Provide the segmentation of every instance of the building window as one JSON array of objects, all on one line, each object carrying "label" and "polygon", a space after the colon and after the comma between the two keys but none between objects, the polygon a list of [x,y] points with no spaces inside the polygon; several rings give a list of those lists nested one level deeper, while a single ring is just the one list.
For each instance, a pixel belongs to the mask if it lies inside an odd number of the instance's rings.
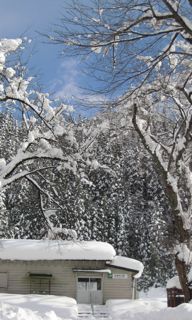
[{"label": "building window", "polygon": [[35,294],[50,294],[51,288],[51,281],[52,275],[46,274],[31,274],[29,275],[30,279],[30,293]]},{"label": "building window", "polygon": [[8,274],[6,273],[0,273],[0,288],[7,288],[8,286]]},{"label": "building window", "polygon": [[89,279],[89,277],[85,278],[83,277],[79,277],[78,280],[78,289],[84,291],[100,291],[101,289],[101,278],[94,278],[90,277]]}]

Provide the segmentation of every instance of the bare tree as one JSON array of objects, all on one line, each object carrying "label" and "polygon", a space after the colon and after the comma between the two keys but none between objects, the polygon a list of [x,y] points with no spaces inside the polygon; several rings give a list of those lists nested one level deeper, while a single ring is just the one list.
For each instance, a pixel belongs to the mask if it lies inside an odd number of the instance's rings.
[{"label": "bare tree", "polygon": [[[132,1],[128,0],[118,0],[104,1],[102,0],[80,1],[72,0],[66,7],[62,18],[60,24],[56,25],[53,33],[50,37],[52,41],[63,45],[63,49],[65,54],[81,55],[83,60],[90,69],[85,71],[97,79],[97,89],[94,87],[91,88],[100,92],[109,92],[116,96],[128,91],[132,88],[139,89],[143,82],[150,83],[159,72],[158,68],[164,64],[167,66],[168,56],[172,63],[174,59],[179,59],[191,58],[190,48],[192,32],[190,22],[192,11],[191,3],[186,0],[179,1],[163,0],[159,1],[153,0],[149,0],[145,1],[139,0]],[[166,73],[170,72],[169,68]]]},{"label": "bare tree", "polygon": [[174,234],[173,251],[175,255],[176,266],[186,302],[190,300],[187,275],[187,266],[192,264],[191,252],[192,190],[191,176],[192,172],[191,152],[192,144],[192,93],[191,89],[192,79],[191,65],[192,25],[190,20],[192,15],[192,6],[191,1],[183,0],[149,0],[145,1],[113,0],[109,1],[95,0],[87,2],[74,0],[66,10],[61,21],[51,38],[54,43],[62,43],[65,51],[75,55],[80,54],[88,60],[90,73],[100,82],[100,87],[93,87],[92,90],[110,94],[109,106],[118,106],[118,108],[126,108],[128,117],[132,117],[133,125],[145,147],[152,156],[170,205]]}]

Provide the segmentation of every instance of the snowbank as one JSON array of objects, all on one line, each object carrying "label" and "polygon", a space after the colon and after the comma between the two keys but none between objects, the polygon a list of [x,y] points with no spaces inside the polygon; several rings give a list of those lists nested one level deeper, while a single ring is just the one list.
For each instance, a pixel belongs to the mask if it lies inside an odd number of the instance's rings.
[{"label": "snowbank", "polygon": [[156,287],[152,286],[154,287],[150,287],[148,291],[139,291],[139,299],[145,300],[149,299],[152,300],[156,300],[163,301],[167,303],[167,292],[165,287]]},{"label": "snowbank", "polygon": [[175,308],[167,308],[166,303],[157,300],[153,301],[146,300],[108,300],[106,304],[107,304],[112,320],[192,320],[192,304],[182,304]]},{"label": "snowbank", "polygon": [[63,319],[70,320],[77,320],[78,311],[76,302],[73,298],[49,295],[32,295],[10,294],[6,294],[0,293],[0,320],[6,320],[10,319],[15,320],[59,320]]},{"label": "snowbank", "polygon": [[[59,316],[58,318],[54,312],[55,311],[48,312],[46,313],[42,316],[31,310],[18,307],[14,307],[14,306],[2,303],[0,303],[0,320],[44,320],[62,320]],[[72,319],[67,319],[70,320]]]},{"label": "snowbank", "polygon": [[140,261],[133,259],[121,256],[115,256],[113,260],[109,263],[109,265],[118,267],[122,268],[127,269],[138,271],[138,272],[135,276],[135,278],[139,278],[142,274],[144,267],[142,263]]},{"label": "snowbank", "polygon": [[8,240],[0,240],[0,259],[15,260],[80,260],[112,260],[116,254],[115,250],[110,244],[102,242],[94,241],[76,241],[48,240],[10,239]]}]

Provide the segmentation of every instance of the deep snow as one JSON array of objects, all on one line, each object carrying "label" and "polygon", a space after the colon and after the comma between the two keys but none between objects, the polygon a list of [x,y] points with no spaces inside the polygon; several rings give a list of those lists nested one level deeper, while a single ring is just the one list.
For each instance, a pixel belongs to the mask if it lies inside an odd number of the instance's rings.
[{"label": "deep snow", "polygon": [[[78,320],[78,306],[73,298],[55,296],[35,295],[5,294],[0,293],[0,320]],[[192,304],[183,304],[175,308],[167,308],[166,297],[166,291],[163,287],[158,289],[152,288],[149,292],[141,294],[139,300],[108,300],[106,304],[109,312],[110,319],[115,320],[192,320]],[[95,318],[91,315],[86,320],[92,320]]]},{"label": "deep snow", "polygon": [[107,303],[112,320],[192,320],[192,304],[183,304],[175,308],[167,308],[166,303],[161,301],[155,300],[108,300]]},{"label": "deep snow", "polygon": [[167,305],[166,289],[161,287],[157,288],[152,287],[148,292],[141,292],[138,300],[108,300],[107,304],[109,311],[112,320],[192,320],[192,304],[182,304],[175,308],[168,308]]},{"label": "deep snow", "polygon": [[86,260],[111,260],[115,257],[116,253],[113,247],[109,244],[105,242],[93,241],[74,241],[52,240],[40,240],[18,239],[1,239],[0,244],[0,259],[21,260]]},{"label": "deep snow", "polygon": [[49,295],[32,295],[10,294],[6,294],[0,293],[0,320],[6,320],[10,319],[13,320],[59,320],[63,319],[68,320],[76,320],[77,318],[78,310],[76,302],[73,298]]}]

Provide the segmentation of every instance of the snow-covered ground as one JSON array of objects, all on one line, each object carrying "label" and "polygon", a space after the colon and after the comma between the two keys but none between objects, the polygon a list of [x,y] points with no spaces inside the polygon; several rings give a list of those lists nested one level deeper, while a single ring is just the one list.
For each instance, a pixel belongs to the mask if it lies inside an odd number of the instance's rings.
[{"label": "snow-covered ground", "polygon": [[192,320],[192,304],[183,304],[175,308],[167,308],[166,291],[164,288],[151,288],[147,293],[141,292],[139,300],[108,300],[107,304],[111,318],[113,320]]},{"label": "snow-covered ground", "polygon": [[156,287],[151,287],[148,291],[144,292],[144,291],[139,292],[139,299],[148,300],[156,300],[161,301],[167,303],[167,297],[166,288],[162,287],[154,288]]},{"label": "snow-covered ground", "polygon": [[192,320],[192,304],[183,304],[175,308],[167,308],[166,304],[163,302],[155,300],[138,300],[134,301],[130,300],[108,300],[107,305],[109,309],[109,313],[111,316],[112,320]]},{"label": "snow-covered ground", "polygon": [[[78,306],[73,298],[53,296],[35,295],[4,294],[0,294],[0,320],[78,320]],[[166,293],[165,289],[161,288],[156,289],[152,288],[149,292],[140,294],[140,298],[137,300],[107,300],[106,309],[109,314],[108,319],[115,320],[192,320],[192,304],[183,304],[175,308],[167,308],[166,297]],[[86,320],[98,319],[100,307],[95,306],[97,313],[96,318],[94,313],[89,316],[87,312]],[[102,313],[105,306],[102,306]],[[86,306],[82,306],[87,310]],[[90,306],[87,306],[91,310]]]},{"label": "snow-covered ground", "polygon": [[76,320],[77,318],[78,310],[77,305],[75,300],[71,298],[48,295],[31,295],[9,294],[4,294],[0,293],[0,320],[9,320],[7,319],[16,320],[59,320],[63,319],[68,320]]},{"label": "snow-covered ground", "polygon": [[155,300],[156,301],[138,300],[134,301],[128,300],[108,300],[107,304],[109,309],[109,313],[111,316],[112,320],[192,320],[192,304],[188,304],[184,303],[176,308],[167,308],[166,304],[163,302]]}]

